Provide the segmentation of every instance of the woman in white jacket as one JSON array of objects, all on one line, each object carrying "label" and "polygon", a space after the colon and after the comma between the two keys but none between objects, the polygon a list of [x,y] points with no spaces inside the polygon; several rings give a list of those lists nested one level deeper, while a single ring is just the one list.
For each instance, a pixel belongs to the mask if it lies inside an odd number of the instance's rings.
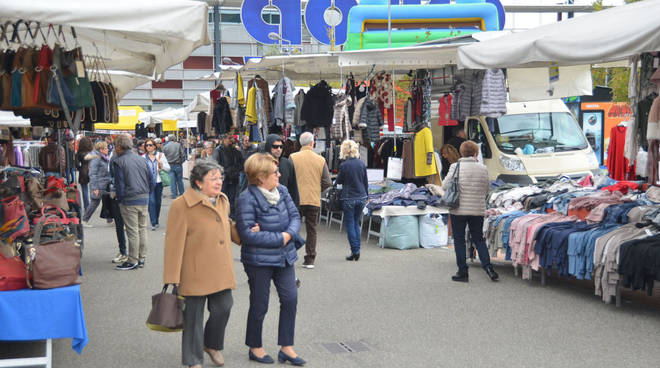
[{"label": "woman in white jacket", "polygon": [[458,169],[459,181],[459,206],[449,211],[450,215],[458,272],[452,277],[453,281],[468,282],[468,266],[466,260],[466,245],[465,241],[466,227],[469,227],[471,238],[475,245],[483,268],[492,281],[497,281],[499,276],[493,269],[483,235],[483,224],[486,207],[486,197],[489,191],[488,169],[476,159],[480,149],[474,141],[467,141],[462,143],[459,150],[462,157],[458,162],[451,165],[448,173],[443,183],[443,189],[447,189]]},{"label": "woman in white jacket", "polygon": [[158,152],[156,148],[156,144],[154,139],[149,138],[145,142],[145,147],[146,153],[143,155],[146,159],[151,170],[156,178],[156,185],[150,193],[148,209],[152,226],[152,230],[156,230],[159,226],[159,218],[161,207],[163,186],[160,174],[161,171],[170,172],[170,167],[166,158],[166,157],[162,152]]}]

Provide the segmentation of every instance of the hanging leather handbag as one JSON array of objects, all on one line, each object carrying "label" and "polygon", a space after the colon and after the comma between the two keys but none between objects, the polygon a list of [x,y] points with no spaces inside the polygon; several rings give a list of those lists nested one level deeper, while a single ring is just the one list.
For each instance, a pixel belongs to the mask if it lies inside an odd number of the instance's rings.
[{"label": "hanging leather handbag", "polygon": [[37,49],[31,47],[27,49],[23,58],[22,68],[22,85],[21,90],[22,98],[21,96],[22,108],[29,108],[34,106],[34,86],[36,73],[35,69],[38,63],[39,54]]},{"label": "hanging leather handbag", "polygon": [[11,101],[11,109],[21,108],[22,104],[22,68],[23,60],[25,53],[26,49],[23,47],[19,47],[14,57],[12,71]]},{"label": "hanging leather handbag", "polygon": [[38,64],[35,70],[36,72],[34,87],[34,105],[38,107],[50,109],[57,106],[48,103],[47,100],[48,84],[51,74],[50,68],[52,64],[53,52],[51,48],[47,45],[43,45],[39,53]]},{"label": "hanging leather handbag", "polygon": [[68,286],[80,283],[79,271],[80,267],[81,249],[76,245],[72,236],[67,236],[62,233],[60,239],[56,239],[43,242],[41,240],[41,236],[44,226],[51,223],[61,226],[59,219],[55,216],[48,216],[41,219],[35,228],[34,239],[33,243],[27,247],[26,261],[27,267],[26,279],[30,288],[47,289]]},{"label": "hanging leather handbag", "polygon": [[178,288],[173,284],[172,293],[167,294],[168,283],[163,288],[161,292],[152,296],[152,308],[146,322],[147,327],[152,330],[162,332],[178,332],[183,330],[184,324],[183,316],[184,298],[178,295]]},{"label": "hanging leather handbag", "polygon": [[460,187],[459,179],[460,167],[460,162],[458,162],[455,168],[455,172],[444,194],[441,199],[441,203],[446,206],[453,209],[459,207]]},{"label": "hanging leather handbag", "polygon": [[81,48],[79,47],[70,52],[72,55],[74,61],[70,67],[72,68],[71,75],[65,75],[69,73],[65,73],[64,79],[73,92],[74,98],[74,102],[69,107],[72,111],[94,106],[94,101],[91,87],[85,67],[84,61]]},{"label": "hanging leather handbag", "polygon": [[[24,203],[16,196],[9,196],[11,197],[3,198],[0,202],[2,203],[5,223],[13,221],[27,220],[27,215],[25,209]],[[16,229],[12,235],[13,239],[26,235],[30,232],[30,227],[28,221],[23,221],[21,226]]]},{"label": "hanging leather handbag", "polygon": [[335,186],[334,186],[329,189],[327,194],[328,208],[330,212],[342,212],[342,201],[341,197],[342,191]]},{"label": "hanging leather handbag", "polygon": [[40,209],[43,205],[43,195],[44,189],[39,179],[35,178],[36,177],[31,177],[26,180],[26,192],[28,200],[28,204],[30,205],[32,209]]},{"label": "hanging leather handbag", "polygon": [[3,91],[2,100],[0,104],[0,109],[10,109],[11,105],[12,71],[15,51],[11,50],[5,50],[4,53],[3,63],[0,67],[0,82],[2,86]]}]

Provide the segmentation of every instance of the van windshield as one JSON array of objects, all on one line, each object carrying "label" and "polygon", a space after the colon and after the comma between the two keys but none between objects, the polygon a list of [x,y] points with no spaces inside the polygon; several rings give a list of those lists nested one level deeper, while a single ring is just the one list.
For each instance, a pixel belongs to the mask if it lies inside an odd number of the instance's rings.
[{"label": "van windshield", "polygon": [[523,150],[523,154],[544,153],[587,149],[588,144],[579,126],[571,114],[567,112],[546,112],[544,113],[536,113],[505,115],[494,121],[493,132],[496,144],[501,151],[513,154],[517,147]]}]

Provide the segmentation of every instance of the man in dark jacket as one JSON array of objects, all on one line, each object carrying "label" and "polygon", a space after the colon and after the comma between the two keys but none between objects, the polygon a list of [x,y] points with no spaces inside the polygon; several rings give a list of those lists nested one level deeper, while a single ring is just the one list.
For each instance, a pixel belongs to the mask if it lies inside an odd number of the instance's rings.
[{"label": "man in dark jacket", "polygon": [[453,137],[449,139],[447,143],[450,144],[456,148],[456,150],[460,152],[460,147],[462,143],[466,141],[466,133],[464,129],[462,128],[457,128],[454,133]]},{"label": "man in dark jacket", "polygon": [[167,138],[167,142],[163,145],[162,150],[170,166],[170,171],[169,173],[171,181],[171,185],[170,187],[172,200],[181,195],[182,195],[185,190],[183,180],[183,166],[182,166],[186,159],[185,152],[182,144],[176,141],[176,137],[170,134]]},{"label": "man in dark jacket", "polygon": [[133,152],[131,138],[126,133],[117,137],[114,142],[117,157],[112,160],[114,180],[116,195],[128,238],[128,260],[115,268],[119,270],[131,270],[144,265],[147,248],[147,222],[149,194],[156,184],[156,179],[149,168],[146,160]]},{"label": "man in dark jacket", "polygon": [[224,170],[222,191],[228,197],[230,204],[230,217],[235,220],[235,204],[239,189],[239,180],[240,174],[243,170],[243,158],[240,151],[235,146],[234,136],[226,133],[223,137],[222,144],[217,147],[213,153],[213,158],[222,166]]},{"label": "man in dark jacket", "polygon": [[281,137],[276,134],[271,134],[267,136],[264,148],[264,151],[271,154],[274,158],[278,160],[278,167],[280,174],[279,183],[287,188],[296,206],[299,207],[300,200],[295,172],[295,169],[292,162],[288,159],[282,156],[284,143]]}]

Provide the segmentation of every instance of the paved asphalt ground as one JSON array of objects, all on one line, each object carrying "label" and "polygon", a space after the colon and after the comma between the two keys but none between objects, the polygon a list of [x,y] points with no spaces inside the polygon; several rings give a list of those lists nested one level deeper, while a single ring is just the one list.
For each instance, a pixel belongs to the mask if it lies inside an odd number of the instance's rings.
[{"label": "paved asphalt ground", "polygon": [[[360,262],[345,262],[348,249],[345,231],[339,232],[336,223],[331,230],[324,229],[319,232],[317,267],[313,270],[302,269],[298,261],[296,272],[302,283],[299,292],[295,349],[310,367],[659,367],[660,294],[650,298],[639,292],[624,293],[623,308],[603,304],[594,294],[592,283],[550,279],[546,287],[541,287],[538,278],[529,283],[516,278],[509,263],[501,262],[496,266],[502,280],[492,283],[476,262],[471,268],[470,283],[456,283],[449,280],[455,269],[454,251],[443,249],[422,249],[402,251],[378,248],[373,239],[363,246]],[[161,217],[162,229],[149,232],[149,252],[145,269],[130,271],[115,271],[110,261],[117,251],[114,229],[96,216],[92,222],[94,227],[86,230],[87,244],[83,260],[85,277],[81,288],[90,342],[79,357],[72,349],[70,339],[55,340],[53,346],[53,367],[180,367],[180,333],[156,333],[146,328],[145,321],[150,309],[150,297],[162,288],[164,229],[171,200],[166,189]],[[234,304],[227,329],[224,354],[227,367],[260,367],[258,363],[248,361],[248,349],[244,343],[249,291],[245,274],[239,261],[240,249],[234,246],[237,289],[233,292]],[[264,345],[269,354],[276,356],[278,300],[273,286],[269,310],[264,326]],[[358,350],[365,346],[367,351],[333,353],[325,346],[342,342]],[[212,366],[206,355],[205,367]]]}]

